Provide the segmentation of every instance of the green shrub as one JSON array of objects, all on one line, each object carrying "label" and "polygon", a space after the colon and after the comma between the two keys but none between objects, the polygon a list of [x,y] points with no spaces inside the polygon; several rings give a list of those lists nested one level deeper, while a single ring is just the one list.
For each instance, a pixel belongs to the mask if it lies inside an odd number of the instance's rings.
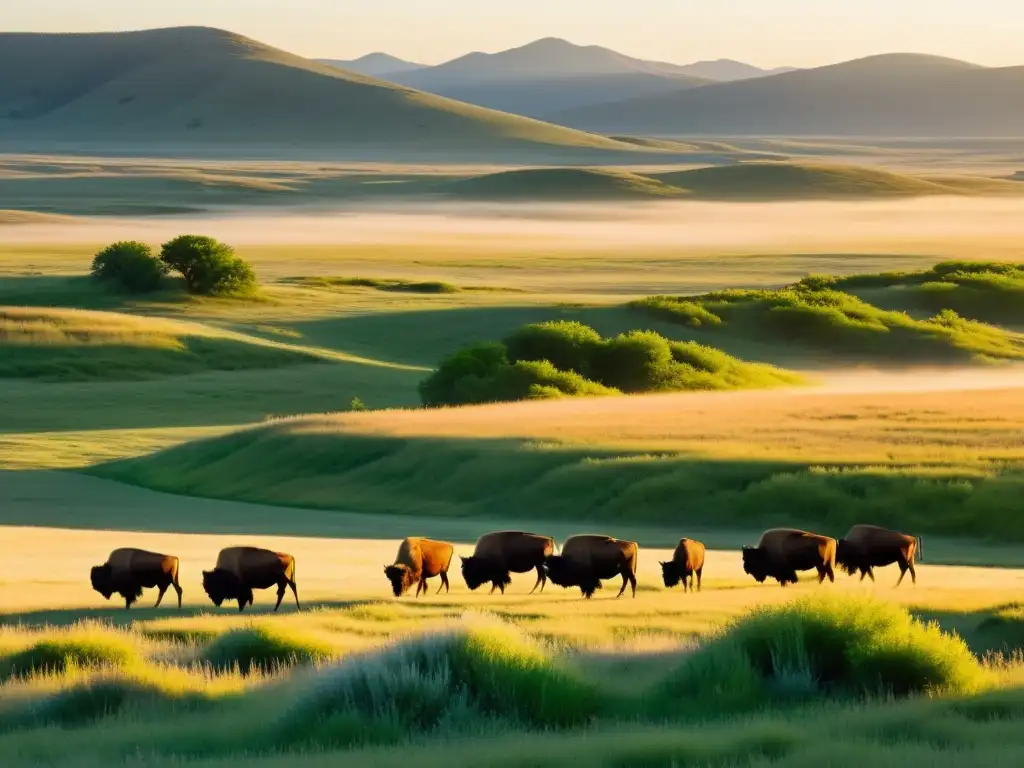
[{"label": "green shrub", "polygon": [[576,321],[556,321],[525,326],[504,340],[510,362],[525,361],[548,361],[559,370],[576,372],[583,376],[591,376],[591,364],[595,351],[603,345],[602,337],[593,329]]},{"label": "green shrub", "polygon": [[257,281],[251,266],[235,254],[233,248],[210,237],[190,235],[182,235],[164,244],[160,258],[171,269],[181,273],[189,292],[204,295],[243,295],[251,292],[255,289]]},{"label": "green shrub", "polygon": [[711,348],[672,342],[651,331],[633,331],[605,340],[593,329],[576,322],[553,322],[526,326],[500,343],[477,344],[444,359],[437,370],[420,385],[420,395],[426,406],[470,404],[572,396],[590,396],[628,393],[774,386],[799,383],[799,377],[767,366],[747,364]]},{"label": "green shrub", "polygon": [[780,606],[761,607],[733,621],[720,634],[688,657],[663,683],[656,697],[657,705],[693,690],[703,691],[702,702],[711,703],[721,711],[740,711],[779,701],[825,697],[863,698],[923,694],[962,694],[975,692],[987,682],[987,674],[961,639],[944,633],[935,625],[925,625],[898,606],[844,595],[840,597],[813,597]]},{"label": "green shrub", "polygon": [[285,631],[265,625],[253,625],[248,627],[229,631],[217,637],[203,652],[202,659],[217,669],[232,669],[237,667],[242,674],[249,674],[254,671],[272,671],[279,667],[300,664],[312,664],[327,660],[336,654],[331,646],[315,638],[298,633]]},{"label": "green shrub", "polygon": [[107,282],[116,283],[120,288],[133,293],[146,293],[161,289],[168,267],[152,254],[150,247],[143,243],[132,241],[120,241],[107,246],[96,255],[92,263],[91,272],[94,278]]}]

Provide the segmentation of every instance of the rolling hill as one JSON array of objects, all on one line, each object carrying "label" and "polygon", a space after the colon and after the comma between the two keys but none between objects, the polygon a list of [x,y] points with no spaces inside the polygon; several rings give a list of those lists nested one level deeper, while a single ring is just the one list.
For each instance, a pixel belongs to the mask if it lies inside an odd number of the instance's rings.
[{"label": "rolling hill", "polygon": [[678,171],[643,174],[631,171],[591,168],[534,168],[499,172],[441,182],[432,191],[462,198],[488,200],[555,200],[670,199],[737,201],[818,200],[901,198],[947,195],[999,195],[1024,194],[1024,183],[974,177],[919,177],[862,166],[812,163],[745,162]]},{"label": "rolling hill", "polygon": [[316,60],[317,62],[367,76],[387,79],[391,75],[418,70],[427,66],[398,58],[385,53],[375,52],[353,60],[323,59]]},{"label": "rolling hill", "polygon": [[956,60],[913,54],[894,54],[871,57],[830,66],[729,83],[717,83],[697,89],[683,89],[572,110],[550,118],[567,125],[608,132],[666,135],[802,135],[916,137],[994,137],[1019,135],[1024,119],[1024,67],[987,68]]},{"label": "rolling hill", "polygon": [[536,117],[614,100],[674,91],[700,86],[710,81],[694,76],[678,65],[640,60],[597,46],[578,46],[560,39],[546,38],[527,45],[493,54],[475,52],[437,66],[391,75],[389,79],[404,85],[459,100],[499,110]]},{"label": "rolling hill", "polygon": [[57,35],[37,34],[0,34],[0,72],[21,74],[0,80],[0,140],[10,146],[116,147],[118,152],[190,150],[212,145],[220,152],[325,150],[347,156],[399,158],[479,155],[490,157],[501,151],[565,152],[569,150],[611,150],[637,152],[636,148],[601,137],[456,102],[306,60],[229,32],[206,28],[177,28],[125,33]]}]

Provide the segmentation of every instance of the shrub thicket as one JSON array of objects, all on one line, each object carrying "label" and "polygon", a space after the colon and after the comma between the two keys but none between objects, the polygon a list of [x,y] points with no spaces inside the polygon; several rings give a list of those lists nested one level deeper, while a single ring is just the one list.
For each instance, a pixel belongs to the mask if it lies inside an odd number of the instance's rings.
[{"label": "shrub thicket", "polygon": [[251,266],[235,254],[233,247],[209,237],[192,235],[183,235],[163,244],[160,258],[169,268],[181,274],[190,293],[205,295],[243,295],[254,291],[257,282],[255,274]]},{"label": "shrub thicket", "polygon": [[652,331],[632,331],[605,340],[595,330],[577,322],[551,322],[525,326],[502,342],[489,342],[468,347],[443,360],[438,369],[419,386],[423,404],[430,406],[512,401],[525,399],[689,390],[766,387],[798,383],[799,377],[766,365],[746,363],[716,350],[693,343],[672,342]]},{"label": "shrub thicket", "polygon": [[[952,302],[936,299],[931,308],[938,313],[929,319],[917,319],[902,311],[882,309],[840,289],[859,278],[845,280],[815,274],[792,286],[776,290],[725,290],[694,297],[655,296],[633,302],[632,306],[677,323],[746,338],[800,345],[824,353],[869,358],[886,358],[904,361],[968,361],[974,359],[1003,360],[1024,358],[1024,345],[1020,338],[1000,328],[958,316]],[[932,283],[923,283],[917,288],[935,297],[943,293]]]},{"label": "shrub thicket", "polygon": [[134,241],[119,241],[106,247],[97,254],[92,262],[91,273],[94,278],[114,284],[127,291],[134,293],[145,293],[161,289],[167,270],[166,264],[153,255],[149,246],[143,243]]}]

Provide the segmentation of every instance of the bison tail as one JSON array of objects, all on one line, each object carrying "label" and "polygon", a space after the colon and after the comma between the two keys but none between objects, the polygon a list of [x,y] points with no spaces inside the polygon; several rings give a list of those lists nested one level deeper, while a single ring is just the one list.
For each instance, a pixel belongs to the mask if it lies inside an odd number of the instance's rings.
[{"label": "bison tail", "polygon": [[171,578],[171,581],[176,587],[180,587],[179,580],[179,560],[176,556],[173,559],[172,569],[170,574]]}]

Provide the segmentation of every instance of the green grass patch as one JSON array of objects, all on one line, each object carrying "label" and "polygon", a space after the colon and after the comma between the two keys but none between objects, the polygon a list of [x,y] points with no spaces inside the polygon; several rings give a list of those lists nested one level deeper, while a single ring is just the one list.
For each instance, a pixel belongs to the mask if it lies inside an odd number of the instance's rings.
[{"label": "green grass patch", "polygon": [[952,308],[944,307],[930,319],[917,319],[904,312],[879,308],[852,294],[836,289],[845,283],[828,277],[812,277],[786,288],[775,290],[726,290],[698,296],[654,296],[632,302],[631,306],[658,317],[706,332],[709,339],[721,335],[771,343],[795,344],[829,357],[906,362],[986,362],[1024,359],[1024,337],[997,327],[961,317]]},{"label": "green grass patch", "polygon": [[325,661],[336,655],[335,649],[329,644],[309,634],[263,624],[253,624],[247,627],[231,630],[220,635],[202,651],[202,660],[216,668],[224,670],[237,669],[243,674],[249,674],[255,671],[270,672],[282,667],[304,664],[313,664]]},{"label": "green grass patch", "polygon": [[756,709],[768,703],[790,703],[828,697],[857,698],[901,697],[918,694],[941,695],[976,693],[988,683],[988,675],[960,637],[946,634],[935,625],[925,625],[897,606],[848,596],[807,598],[782,606],[763,607],[737,619],[683,662],[661,685],[653,705],[656,709],[695,690],[707,694],[700,704],[724,713]]},{"label": "green grass patch", "polygon": [[507,725],[563,728],[584,723],[603,706],[597,688],[563,667],[547,652],[509,626],[491,627],[470,627],[400,642],[384,650],[345,659],[334,668],[323,670],[310,681],[307,689],[282,716],[281,727],[291,741],[338,745],[378,740],[402,740],[412,733],[444,729],[449,732],[471,731],[488,719]]},{"label": "green grass patch", "polygon": [[73,669],[92,667],[125,667],[141,658],[138,648],[131,640],[114,632],[97,629],[91,629],[56,635],[40,640],[27,648],[0,659],[0,680],[34,675],[40,673],[60,673]]},{"label": "green grass patch", "polygon": [[27,378],[50,382],[109,380],[138,380],[211,371],[264,369],[323,362],[322,357],[296,349],[281,347],[220,333],[201,326],[166,320],[143,318],[113,313],[59,310],[0,308],[0,378]]},{"label": "green grass patch", "polygon": [[857,293],[882,306],[933,312],[952,310],[963,316],[992,323],[1019,326],[1024,325],[1024,265],[1015,263],[950,261],[938,264],[928,270],[856,275],[845,277],[822,277],[817,280],[829,283],[836,288]]}]

